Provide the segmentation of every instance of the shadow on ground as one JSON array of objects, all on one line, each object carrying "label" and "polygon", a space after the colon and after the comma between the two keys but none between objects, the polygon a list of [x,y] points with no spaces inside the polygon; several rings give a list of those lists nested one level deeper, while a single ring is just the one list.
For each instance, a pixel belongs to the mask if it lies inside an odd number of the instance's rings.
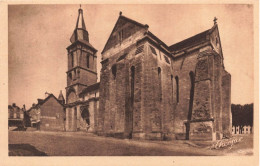
[{"label": "shadow on ground", "polygon": [[7,145],[9,146],[9,156],[46,156],[48,155],[44,152],[42,152],[38,150],[33,146],[29,144],[11,144]]}]

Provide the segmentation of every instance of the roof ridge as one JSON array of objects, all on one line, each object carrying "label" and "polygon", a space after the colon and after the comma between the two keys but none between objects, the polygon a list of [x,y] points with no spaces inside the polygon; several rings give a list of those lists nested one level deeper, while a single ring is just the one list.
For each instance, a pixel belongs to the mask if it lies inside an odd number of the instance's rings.
[{"label": "roof ridge", "polygon": [[94,90],[99,89],[100,82],[96,82],[98,83],[93,83],[95,84],[90,85],[82,90],[79,94],[79,96],[83,95],[85,93],[91,91],[89,90],[93,90],[90,88],[94,88]]},{"label": "roof ridge", "polygon": [[131,22],[144,28],[146,27],[146,25],[136,21],[127,17],[122,15],[122,13],[121,13],[118,18],[109,36],[102,51],[101,50],[101,55],[103,53],[107,45],[109,40],[112,35],[113,31],[114,33],[115,28],[118,23],[120,19],[120,18],[125,19]]},{"label": "roof ridge", "polygon": [[185,46],[189,41],[189,45],[194,39],[194,41],[198,41],[197,38],[202,38],[206,37],[207,34],[210,33],[210,32],[212,28],[211,28],[209,29],[208,29],[199,33],[196,34],[192,36],[178,42],[169,46],[170,51],[175,51],[172,49],[177,49],[177,47],[181,47],[185,48]]},{"label": "roof ridge", "polygon": [[122,17],[126,19],[128,19],[128,20],[140,25],[141,26],[145,27],[146,25],[139,22],[128,17],[122,15],[119,17]]}]

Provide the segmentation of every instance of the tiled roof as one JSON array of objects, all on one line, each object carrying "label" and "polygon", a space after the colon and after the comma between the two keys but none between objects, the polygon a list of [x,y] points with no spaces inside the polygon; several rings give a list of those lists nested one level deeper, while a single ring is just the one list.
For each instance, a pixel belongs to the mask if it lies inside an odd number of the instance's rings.
[{"label": "tiled roof", "polygon": [[82,92],[78,95],[81,96],[87,93],[87,92],[91,92],[99,89],[100,83],[100,82],[93,84],[82,90]]},{"label": "tiled roof", "polygon": [[52,97],[54,97],[54,98],[57,102],[63,106],[65,106],[52,94],[48,94],[50,95],[43,100],[39,102],[34,106],[31,107],[28,111],[28,112],[32,110],[30,109],[38,108],[40,108],[38,107],[44,104],[44,103]]},{"label": "tiled roof", "polygon": [[96,50],[88,41],[84,40],[78,39],[79,42],[81,42],[85,44],[91,48],[95,50]]},{"label": "tiled roof", "polygon": [[181,41],[182,42],[179,42],[170,46],[169,49],[171,52],[176,51],[178,51],[185,48],[189,46],[191,46],[199,42],[207,40],[206,39],[207,34],[210,32],[210,29],[207,30],[191,37]]}]

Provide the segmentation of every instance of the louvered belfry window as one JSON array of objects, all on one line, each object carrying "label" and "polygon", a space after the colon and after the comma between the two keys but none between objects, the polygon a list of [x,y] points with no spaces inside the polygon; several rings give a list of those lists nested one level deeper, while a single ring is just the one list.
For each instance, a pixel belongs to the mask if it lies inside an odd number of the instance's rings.
[{"label": "louvered belfry window", "polygon": [[151,45],[150,48],[153,54],[157,55],[156,51]]},{"label": "louvered belfry window", "polygon": [[127,53],[124,54],[117,59],[117,62],[121,60],[125,59],[125,58],[127,55]]},{"label": "louvered belfry window", "polygon": [[167,56],[164,55],[165,60],[169,65],[170,63],[170,62]]},{"label": "louvered belfry window", "polygon": [[135,55],[139,54],[139,53],[143,52],[144,46],[144,45],[140,46],[136,49]]}]

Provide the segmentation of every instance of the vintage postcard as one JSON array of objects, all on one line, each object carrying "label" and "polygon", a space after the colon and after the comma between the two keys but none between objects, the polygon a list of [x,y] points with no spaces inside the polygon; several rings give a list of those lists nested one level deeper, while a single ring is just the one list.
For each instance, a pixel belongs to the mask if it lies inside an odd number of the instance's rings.
[{"label": "vintage postcard", "polygon": [[71,4],[65,2],[52,4],[20,3],[9,3],[5,2],[1,3],[3,26],[1,33],[3,37],[3,55],[1,59],[3,78],[1,84],[3,94],[1,136],[6,139],[2,143],[3,165],[137,165],[168,165],[172,166],[193,165],[258,165],[258,129],[258,59],[258,1],[244,1],[233,3],[179,3],[173,1],[149,3],[93,3],[79,1]]}]

